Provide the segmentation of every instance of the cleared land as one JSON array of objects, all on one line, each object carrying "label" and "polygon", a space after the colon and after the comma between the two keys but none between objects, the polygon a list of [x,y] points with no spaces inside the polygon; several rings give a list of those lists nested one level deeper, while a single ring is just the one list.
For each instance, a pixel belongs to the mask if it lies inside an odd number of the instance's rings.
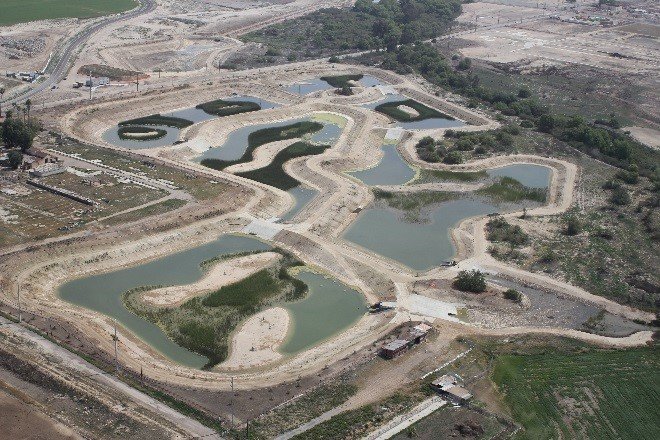
[{"label": "cleared land", "polygon": [[65,18],[87,18],[113,14],[129,10],[135,7],[138,3],[134,0],[21,0],[4,0],[2,6],[4,11],[0,17],[0,26],[10,25],[14,24],[39,20]]}]

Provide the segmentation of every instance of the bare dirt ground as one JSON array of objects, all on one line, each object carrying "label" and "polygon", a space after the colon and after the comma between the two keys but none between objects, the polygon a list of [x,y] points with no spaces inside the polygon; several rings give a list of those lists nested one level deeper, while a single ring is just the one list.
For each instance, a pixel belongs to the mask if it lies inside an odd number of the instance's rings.
[{"label": "bare dirt ground", "polygon": [[288,312],[280,307],[275,307],[256,314],[247,319],[236,332],[232,339],[232,349],[226,361],[221,364],[221,368],[229,370],[233,369],[240,370],[261,367],[279,360],[283,357],[277,350],[286,338],[290,320]]}]

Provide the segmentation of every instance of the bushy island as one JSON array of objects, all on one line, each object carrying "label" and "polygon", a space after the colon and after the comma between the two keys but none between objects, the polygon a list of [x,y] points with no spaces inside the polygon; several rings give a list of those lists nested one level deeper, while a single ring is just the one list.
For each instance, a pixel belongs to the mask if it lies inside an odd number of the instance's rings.
[{"label": "bushy island", "polygon": [[[281,254],[282,258],[271,266],[241,280],[211,292],[190,299],[178,306],[168,307],[159,307],[145,302],[142,298],[142,294],[157,287],[153,286],[138,287],[123,293],[122,300],[126,307],[137,315],[158,325],[170,339],[185,348],[209,358],[205,368],[210,368],[226,359],[228,352],[229,339],[231,334],[242,320],[274,304],[302,299],[308,291],[307,285],[289,274],[289,269],[303,264],[300,260],[282,249],[271,249]],[[203,269],[207,269],[220,260],[250,254],[244,253],[217,258],[200,264]]]},{"label": "bushy island", "polygon": [[358,81],[365,76],[362,74],[349,74],[345,75],[326,76],[320,77],[321,80],[326,82],[331,86],[336,88],[351,87],[351,83]]},{"label": "bushy island", "polygon": [[300,185],[299,181],[284,171],[284,164],[290,160],[299,157],[321,154],[331,146],[327,145],[317,145],[306,142],[300,141],[289,146],[277,154],[274,158],[271,163],[261,168],[245,172],[237,173],[237,175],[275,187],[285,191],[296,187]]},{"label": "bushy island", "polygon": [[230,101],[220,99],[196,105],[196,109],[200,109],[209,114],[221,117],[260,110],[261,106],[257,103],[249,101]]},{"label": "bushy island", "polygon": [[[375,110],[388,116],[400,122],[414,122],[429,119],[440,118],[450,120],[456,120],[451,116],[445,114],[412,99],[408,99],[406,100],[389,102],[381,104],[375,107]],[[403,106],[411,109],[418,114],[406,111],[401,108]]]},{"label": "bushy island", "polygon": [[167,135],[167,131],[163,129],[154,127],[136,126],[130,125],[132,126],[119,126],[117,133],[118,137],[123,140],[133,140],[142,141],[157,140]]},{"label": "bushy island", "polygon": [[171,116],[167,116],[159,114],[149,115],[150,116],[141,117],[120,122],[118,126],[145,125],[167,126],[181,129],[189,126],[193,124],[192,121],[182,118]]},{"label": "bushy island", "polygon": [[203,159],[201,165],[218,170],[222,170],[232,165],[249,162],[253,160],[253,153],[255,149],[262,145],[273,142],[298,138],[319,131],[323,128],[323,124],[313,121],[301,121],[286,126],[265,128],[252,132],[248,137],[248,146],[242,156],[237,160]]}]

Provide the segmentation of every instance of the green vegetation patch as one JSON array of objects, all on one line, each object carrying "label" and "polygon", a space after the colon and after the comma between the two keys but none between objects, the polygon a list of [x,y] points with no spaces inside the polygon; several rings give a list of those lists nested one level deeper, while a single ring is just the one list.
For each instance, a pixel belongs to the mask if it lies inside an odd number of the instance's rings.
[{"label": "green vegetation patch", "polygon": [[501,177],[498,181],[487,187],[479,189],[477,193],[486,195],[497,201],[508,202],[518,202],[524,200],[528,200],[543,203],[546,201],[547,193],[547,189],[535,188],[530,188],[525,186],[515,179],[508,177]]},{"label": "green vegetation patch", "polygon": [[143,218],[166,213],[185,206],[187,202],[185,200],[177,199],[168,199],[158,203],[125,213],[116,215],[107,219],[101,220],[103,224],[110,225],[132,222]]},{"label": "green vegetation patch", "polygon": [[459,171],[439,170],[421,169],[419,175],[415,180],[415,183],[427,183],[440,181],[473,182],[485,179],[489,176],[486,171],[471,172]]},{"label": "green vegetation patch", "polygon": [[170,116],[166,116],[159,114],[155,114],[149,116],[137,118],[120,122],[118,126],[137,125],[152,125],[165,126],[182,129],[193,124],[193,122],[187,119]]},{"label": "green vegetation patch", "polygon": [[256,438],[273,438],[282,433],[295,428],[342,404],[357,392],[357,385],[345,383],[333,383],[320,386],[301,397],[262,416],[251,422],[250,427]]},{"label": "green vegetation patch", "polygon": [[6,26],[21,23],[39,20],[65,18],[86,18],[95,17],[123,12],[134,8],[138,3],[134,0],[50,0],[46,1],[42,0],[3,0],[2,5],[2,14],[0,14],[0,26]]},{"label": "green vegetation patch", "polygon": [[202,110],[207,113],[221,117],[232,115],[260,110],[261,106],[257,103],[249,101],[228,101],[220,99],[196,105],[196,108]]},{"label": "green vegetation patch", "polygon": [[422,211],[430,206],[455,199],[456,195],[452,193],[439,191],[394,192],[386,191],[378,189],[373,189],[374,195],[377,201],[384,203],[388,206],[405,212],[404,218],[408,221],[422,221]]},{"label": "green vegetation patch", "polygon": [[91,75],[97,77],[107,77],[112,80],[121,81],[128,81],[130,80],[135,81],[136,78],[145,78],[149,77],[142,72],[98,64],[91,64],[89,65],[84,65],[79,68],[77,73],[83,75]]},{"label": "green vegetation patch", "polygon": [[328,56],[343,52],[382,48],[395,49],[397,45],[430,39],[444,33],[450,22],[461,13],[461,0],[417,0],[413,2],[401,2],[394,0],[385,0],[375,3],[371,0],[357,0],[352,8],[325,8],[297,18],[269,26],[242,36],[243,41],[254,41],[268,46],[271,50],[264,55],[258,55],[257,62],[269,62],[277,59],[303,59]]},{"label": "green vegetation patch", "polygon": [[502,217],[498,216],[489,220],[486,226],[487,236],[487,240],[494,242],[505,242],[514,247],[523,245],[529,243],[529,236],[524,232],[520,226],[510,224]]},{"label": "green vegetation patch", "polygon": [[289,146],[277,154],[271,163],[264,167],[246,172],[238,173],[237,175],[275,187],[286,191],[300,185],[300,182],[285,172],[284,168],[284,164],[288,161],[298,157],[321,154],[331,146],[327,145],[317,145],[300,141]]},{"label": "green vegetation patch", "polygon": [[379,425],[392,418],[403,413],[417,403],[417,396],[409,394],[397,393],[384,400],[341,413],[303,433],[297,435],[292,439],[301,440],[305,439],[324,440],[339,440],[359,438]]},{"label": "green vegetation patch", "polygon": [[305,296],[308,289],[305,283],[289,275],[288,268],[303,265],[295,257],[283,250],[274,249],[283,255],[281,261],[271,267],[260,271],[235,283],[223,287],[216,291],[189,300],[179,306],[158,308],[141,300],[141,293],[153,289],[153,286],[136,288],[123,293],[122,299],[127,308],[138,315],[157,324],[175,342],[183,347],[209,358],[207,368],[223,361],[227,355],[230,335],[243,319],[279,302],[299,300]]},{"label": "green vegetation patch", "polygon": [[255,149],[262,145],[273,142],[291,139],[299,138],[307,134],[315,133],[323,128],[323,124],[318,122],[310,121],[301,121],[286,126],[265,128],[255,131],[248,136],[248,146],[241,158],[234,160],[206,159],[202,160],[201,164],[212,169],[221,170],[236,164],[250,162],[253,158],[253,153]]},{"label": "green vegetation patch", "polygon": [[363,78],[364,74],[354,74],[350,75],[344,75],[328,76],[324,76],[319,79],[326,82],[333,87],[338,88],[351,87],[350,82],[358,81]]},{"label": "green vegetation patch", "polygon": [[142,141],[157,140],[167,135],[167,131],[159,128],[140,126],[119,126],[117,133],[119,138],[123,140],[131,140]]},{"label": "green vegetation patch", "polygon": [[[408,99],[408,100],[396,101],[384,103],[377,106],[375,110],[401,122],[412,122],[435,118],[441,118],[451,120],[456,119],[412,99]],[[414,115],[401,109],[400,106],[406,106],[415,110],[419,115]]]},{"label": "green vegetation patch", "polygon": [[525,428],[515,438],[524,439],[578,438],[607,439],[613,438],[635,440],[660,438],[660,393],[660,358],[656,348],[631,350],[578,352],[569,354],[547,351],[531,355],[502,355],[497,357],[492,377],[502,393],[516,421]]}]

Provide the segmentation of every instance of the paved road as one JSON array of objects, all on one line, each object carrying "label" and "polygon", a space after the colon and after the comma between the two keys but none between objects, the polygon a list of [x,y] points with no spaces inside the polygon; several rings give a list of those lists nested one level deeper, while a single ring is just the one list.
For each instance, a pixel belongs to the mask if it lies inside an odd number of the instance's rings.
[{"label": "paved road", "polygon": [[163,417],[189,433],[191,438],[222,439],[216,432],[197,421],[184,415],[155,399],[129,386],[114,376],[107,373],[60,346],[49,341],[21,325],[14,323],[0,316],[0,325],[3,332],[10,332],[20,336],[72,369],[92,379],[105,386],[109,386],[118,392]]},{"label": "paved road", "polygon": [[[16,102],[23,102],[29,98],[44,91],[57,84],[66,76],[70,66],[75,58],[76,51],[95,33],[107,26],[116,22],[129,19],[150,12],[155,9],[156,5],[155,0],[139,0],[140,4],[139,7],[125,13],[107,17],[81,30],[71,39],[67,42],[61,52],[61,56],[55,61],[55,65],[47,79],[22,93],[5,101],[10,104]],[[52,59],[47,69],[51,67]]]}]

